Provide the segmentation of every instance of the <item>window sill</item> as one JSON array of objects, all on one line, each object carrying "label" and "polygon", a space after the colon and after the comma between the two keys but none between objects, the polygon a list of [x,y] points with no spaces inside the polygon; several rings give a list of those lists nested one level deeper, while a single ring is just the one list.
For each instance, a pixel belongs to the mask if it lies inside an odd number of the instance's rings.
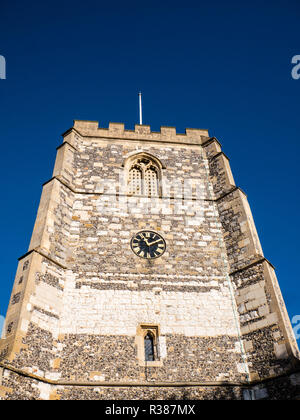
[{"label": "window sill", "polygon": [[150,361],[139,360],[139,366],[146,367],[161,367],[163,366],[163,362],[162,360]]}]

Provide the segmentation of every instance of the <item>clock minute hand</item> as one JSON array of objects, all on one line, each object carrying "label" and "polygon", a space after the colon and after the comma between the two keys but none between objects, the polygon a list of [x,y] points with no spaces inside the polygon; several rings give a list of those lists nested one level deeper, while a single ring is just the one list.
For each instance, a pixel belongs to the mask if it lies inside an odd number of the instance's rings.
[{"label": "clock minute hand", "polygon": [[150,244],[147,245],[150,246],[151,246],[163,240],[161,239],[159,239],[155,241],[150,243]]}]

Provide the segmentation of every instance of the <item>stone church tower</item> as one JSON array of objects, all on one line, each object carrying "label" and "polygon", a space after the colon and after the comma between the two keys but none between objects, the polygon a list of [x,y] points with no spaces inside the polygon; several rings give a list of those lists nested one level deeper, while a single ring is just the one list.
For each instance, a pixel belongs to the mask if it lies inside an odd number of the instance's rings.
[{"label": "stone church tower", "polygon": [[44,184],[41,200],[28,252],[20,258],[0,346],[0,399],[260,399],[295,398],[300,394],[299,353],[272,264],[264,257],[245,192],[235,185],[227,156],[222,152],[220,143],[205,130],[187,129],[185,134],[177,134],[174,127],[161,127],[161,132],[151,132],[149,126],[137,125],[134,131],[124,129],[124,124],[110,123],[108,129],[99,128],[97,122],[75,121],[73,127],[63,134],[64,141],[58,148],[53,177]]}]

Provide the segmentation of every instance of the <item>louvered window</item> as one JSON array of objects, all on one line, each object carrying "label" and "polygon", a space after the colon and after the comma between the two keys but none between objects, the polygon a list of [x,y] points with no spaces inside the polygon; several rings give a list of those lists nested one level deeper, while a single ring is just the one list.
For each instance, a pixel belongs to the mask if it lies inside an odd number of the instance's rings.
[{"label": "louvered window", "polygon": [[128,193],[134,195],[144,195],[150,197],[159,196],[159,186],[160,184],[159,169],[156,165],[151,159],[144,157],[140,157],[135,160],[131,165],[128,176]]},{"label": "louvered window", "polygon": [[142,192],[142,171],[140,168],[136,167],[132,167],[129,172],[128,188],[128,192],[131,194],[135,194],[140,195]]},{"label": "louvered window", "polygon": [[157,196],[158,194],[158,179],[157,172],[154,167],[149,167],[145,172],[145,195],[152,196]]}]

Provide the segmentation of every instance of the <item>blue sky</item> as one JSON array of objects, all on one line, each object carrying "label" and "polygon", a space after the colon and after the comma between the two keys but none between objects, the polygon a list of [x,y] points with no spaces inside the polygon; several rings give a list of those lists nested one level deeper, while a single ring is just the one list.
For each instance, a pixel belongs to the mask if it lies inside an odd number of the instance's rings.
[{"label": "blue sky", "polygon": [[132,129],[138,121],[137,91],[143,91],[144,122],[157,132],[162,125],[176,126],[178,132],[184,132],[186,127],[205,128],[222,143],[224,152],[229,156],[236,183],[247,193],[266,258],[274,264],[290,317],[300,314],[300,295],[298,262],[300,228],[299,217],[299,114],[300,80],[291,78],[292,56],[300,54],[299,30],[300,4],[295,0],[275,1],[175,1],[148,2],[126,1],[54,1],[48,2],[6,2],[1,5],[0,26],[0,54],[6,58],[7,80],[0,80],[1,200],[2,240],[0,244],[1,277],[0,290],[0,314],[5,314],[17,265],[17,258],[27,251],[41,192],[41,185],[51,177],[57,147],[61,141],[61,133],[71,127],[74,119],[98,120],[104,128],[110,122],[124,122],[127,129]]}]

